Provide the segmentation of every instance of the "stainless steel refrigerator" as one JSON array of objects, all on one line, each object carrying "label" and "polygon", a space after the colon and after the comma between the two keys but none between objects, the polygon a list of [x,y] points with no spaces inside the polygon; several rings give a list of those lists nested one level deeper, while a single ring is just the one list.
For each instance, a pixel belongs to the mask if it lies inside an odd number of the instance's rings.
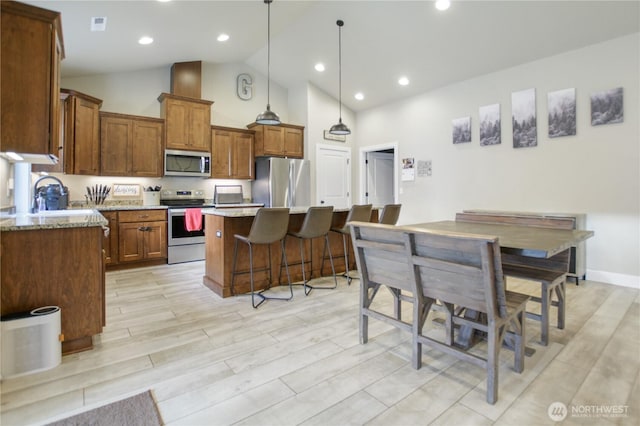
[{"label": "stainless steel refrigerator", "polygon": [[298,207],[310,205],[310,165],[308,160],[279,158],[273,157],[256,158],[256,177],[252,184],[252,195],[254,203],[264,203],[265,207]]}]

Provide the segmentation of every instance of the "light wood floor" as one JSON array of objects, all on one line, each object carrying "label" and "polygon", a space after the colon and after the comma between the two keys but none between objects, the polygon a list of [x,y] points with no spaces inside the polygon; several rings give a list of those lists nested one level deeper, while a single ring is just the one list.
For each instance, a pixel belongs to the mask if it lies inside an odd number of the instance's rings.
[{"label": "light wood floor", "polygon": [[[358,280],[349,286],[340,278],[338,290],[315,290],[306,298],[298,286],[291,302],[269,301],[255,311],[246,296],[221,299],[202,285],[203,261],[107,273],[107,326],[102,335],[96,336],[94,350],[63,357],[62,365],[48,371],[1,382],[1,425],[43,424],[150,389],[156,399],[166,425],[353,425],[362,424],[373,425],[504,425],[553,424],[547,412],[552,402],[561,402],[585,415],[580,417],[570,411],[564,424],[640,424],[640,300],[639,291],[589,281],[567,287],[568,311],[566,330],[552,329],[549,347],[538,346],[539,324],[527,321],[529,344],[537,352],[526,360],[525,371],[520,375],[511,370],[513,353],[502,350],[498,401],[493,407],[485,402],[485,372],[481,369],[425,347],[421,371],[410,367],[410,335],[371,319],[369,344],[358,344]],[[614,406],[626,406],[626,415],[615,417],[584,413]],[[441,333],[440,326],[429,320],[430,333]],[[511,287],[530,288],[526,282],[510,284]]]}]

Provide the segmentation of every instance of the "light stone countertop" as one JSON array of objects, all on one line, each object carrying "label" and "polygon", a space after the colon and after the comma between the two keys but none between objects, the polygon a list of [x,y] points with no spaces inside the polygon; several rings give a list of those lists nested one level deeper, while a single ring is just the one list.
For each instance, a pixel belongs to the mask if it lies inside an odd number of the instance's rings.
[{"label": "light stone countertop", "polygon": [[7,214],[0,216],[0,231],[18,231],[87,227],[104,227],[108,225],[108,221],[95,209],[70,209],[66,210],[47,211],[33,214],[29,213]]},{"label": "light stone countertop", "polygon": [[[206,208],[201,210],[203,214],[213,215],[227,217],[250,217],[255,216],[259,208],[223,208],[219,209],[215,208]],[[302,214],[306,213],[309,207],[294,207],[290,209],[290,214]],[[335,208],[333,212],[348,212],[351,208]],[[377,210],[381,207],[374,206],[372,210]]]},{"label": "light stone countertop", "polygon": [[93,207],[99,211],[107,211],[130,210],[153,210],[162,209],[166,210],[170,207],[163,205],[155,205],[151,206],[147,205],[98,205],[98,206]]}]

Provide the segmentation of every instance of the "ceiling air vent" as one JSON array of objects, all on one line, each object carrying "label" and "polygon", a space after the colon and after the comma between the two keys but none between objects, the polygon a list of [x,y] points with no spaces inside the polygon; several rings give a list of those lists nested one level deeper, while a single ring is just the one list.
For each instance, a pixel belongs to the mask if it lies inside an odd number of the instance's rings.
[{"label": "ceiling air vent", "polygon": [[91,31],[105,31],[106,27],[107,17],[92,17],[91,20]]}]

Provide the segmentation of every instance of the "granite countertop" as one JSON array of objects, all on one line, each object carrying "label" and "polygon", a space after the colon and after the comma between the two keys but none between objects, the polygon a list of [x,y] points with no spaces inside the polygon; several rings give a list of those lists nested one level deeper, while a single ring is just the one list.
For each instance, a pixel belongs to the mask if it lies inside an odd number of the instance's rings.
[{"label": "granite countertop", "polygon": [[108,221],[95,209],[70,209],[68,210],[62,210],[48,211],[37,213],[28,213],[6,214],[0,216],[0,231],[13,231],[36,230],[87,227],[104,227],[108,225]]},{"label": "granite countertop", "polygon": [[[202,212],[204,214],[214,215],[228,217],[248,217],[255,216],[258,208],[211,208],[209,209],[203,209]],[[290,209],[290,214],[302,214],[306,213],[309,207],[294,207]],[[350,208],[335,208],[333,212],[345,212],[350,210]],[[375,210],[379,209],[379,207],[372,208]]]},{"label": "granite countertop", "polygon": [[99,205],[94,207],[99,211],[107,211],[130,210],[151,210],[162,209],[167,210],[169,206],[159,205],[150,206],[148,205]]}]

